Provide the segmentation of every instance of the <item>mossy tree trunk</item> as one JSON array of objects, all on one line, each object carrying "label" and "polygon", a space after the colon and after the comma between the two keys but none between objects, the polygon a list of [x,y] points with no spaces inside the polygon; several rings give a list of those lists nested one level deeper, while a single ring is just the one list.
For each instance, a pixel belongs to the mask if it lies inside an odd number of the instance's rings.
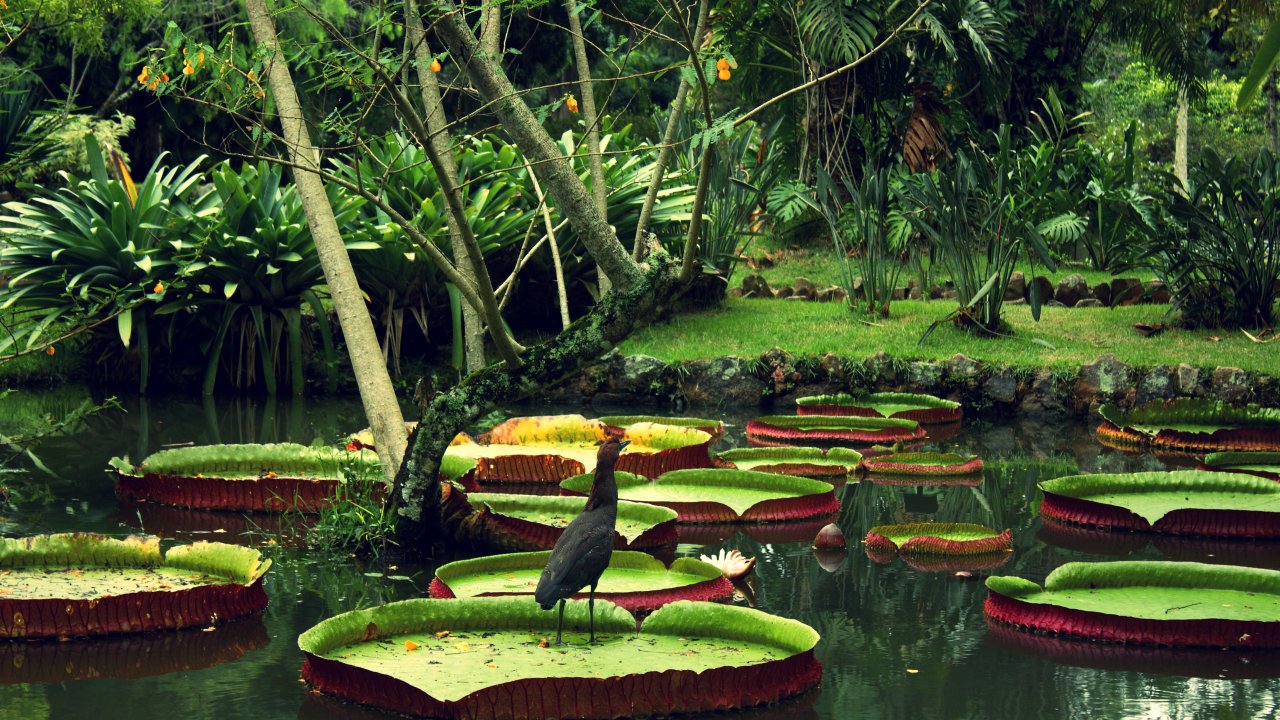
[{"label": "mossy tree trunk", "polygon": [[311,140],[293,80],[278,43],[273,20],[265,0],[244,0],[256,43],[269,49],[274,58],[266,65],[266,75],[276,106],[284,143],[294,167],[294,178],[349,354],[365,412],[376,437],[379,456],[390,477],[401,464],[407,442],[404,421],[371,318],[366,306],[319,173],[319,154]]}]

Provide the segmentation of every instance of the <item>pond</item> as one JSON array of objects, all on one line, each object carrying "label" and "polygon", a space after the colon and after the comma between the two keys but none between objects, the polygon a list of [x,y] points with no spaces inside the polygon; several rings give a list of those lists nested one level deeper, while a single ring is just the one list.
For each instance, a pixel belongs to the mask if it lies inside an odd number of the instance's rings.
[{"label": "pond", "polygon": [[[759,608],[809,623],[824,637],[816,652],[826,671],[819,690],[782,705],[733,715],[754,720],[769,718],[1258,718],[1280,714],[1280,653],[1228,654],[1103,646],[1006,635],[988,629],[982,610],[985,573],[1014,574],[1038,581],[1064,561],[1120,558],[1198,560],[1280,567],[1280,547],[1254,544],[1155,543],[1142,536],[1099,538],[1054,535],[1039,522],[1037,482],[1064,474],[1162,469],[1162,460],[1105,450],[1093,438],[1089,422],[968,420],[957,435],[927,448],[980,454],[988,464],[981,485],[920,488],[852,482],[841,491],[840,524],[852,546],[838,566],[823,568],[805,542],[763,542],[743,533],[680,544],[678,555],[696,555],[732,547],[757,558],[754,597]],[[22,720],[53,718],[221,720],[225,718],[374,718],[394,717],[311,694],[299,679],[298,634],[335,613],[425,594],[436,563],[371,560],[291,548],[286,543],[258,543],[276,561],[265,581],[271,604],[263,615],[212,630],[91,641],[0,646],[0,718]],[[24,500],[16,513],[0,514],[3,535],[79,531],[121,534],[143,528],[185,528],[187,536],[223,540],[255,527],[241,516],[146,511],[119,506],[104,468],[112,455],[127,454],[136,459],[170,444],[334,440],[364,425],[356,399],[198,401],[156,398],[126,401],[124,409],[105,411],[37,448],[51,474],[35,482],[48,495]],[[884,566],[870,561],[857,542],[875,524],[929,520],[979,523],[1013,530],[1015,552],[997,571],[923,573],[897,560]],[[0,432],[17,417],[68,409],[85,397],[81,390],[19,392],[0,402]],[[722,447],[740,446],[747,416],[730,416]],[[580,411],[539,406],[518,408],[514,414]],[[9,475],[7,484],[28,489],[31,481]],[[626,412],[629,408],[597,408],[595,413]]]}]

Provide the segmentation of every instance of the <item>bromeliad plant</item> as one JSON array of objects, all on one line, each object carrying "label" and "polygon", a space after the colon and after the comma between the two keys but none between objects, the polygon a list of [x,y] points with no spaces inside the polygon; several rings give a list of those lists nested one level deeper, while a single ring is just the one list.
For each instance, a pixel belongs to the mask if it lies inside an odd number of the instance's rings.
[{"label": "bromeliad plant", "polygon": [[[287,358],[291,390],[300,395],[304,388],[302,305],[310,308],[320,328],[327,369],[332,373],[336,364],[332,332],[315,288],[324,283],[324,276],[296,188],[283,182],[282,167],[264,161],[235,170],[225,162],[210,173],[222,211],[207,242],[201,249],[201,259],[190,267],[198,291],[191,294],[191,305],[202,310],[214,331],[204,348],[207,359],[203,384],[203,394],[213,394],[221,366],[227,367],[234,387],[242,388],[256,384],[258,370],[267,393],[276,393],[277,373]],[[350,222],[356,215],[359,202],[335,198],[332,204],[339,222]],[[347,250],[361,250],[377,247],[366,241],[347,239]],[[234,354],[231,358],[223,357],[229,341]]]},{"label": "bromeliad plant", "polygon": [[1149,233],[1148,254],[1158,275],[1174,292],[1174,308],[1181,310],[1183,322],[1192,327],[1248,327],[1271,326],[1275,320],[1276,281],[1280,273],[1280,163],[1272,153],[1264,149],[1252,163],[1239,158],[1224,159],[1207,149],[1192,176],[1190,195],[1184,195],[1180,183],[1168,177],[1164,197],[1172,220]]},{"label": "bromeliad plant", "polygon": [[207,234],[212,217],[218,212],[213,193],[199,191],[201,157],[184,166],[165,166],[163,153],[136,185],[122,161],[115,157],[112,175],[95,139],[86,140],[91,174],[85,180],[63,172],[66,185],[56,190],[39,189],[30,203],[7,202],[0,224],[8,241],[0,253],[0,264],[11,278],[7,287],[0,291],[0,309],[15,311],[23,320],[14,324],[19,330],[0,339],[0,351],[16,347],[36,347],[53,325],[89,316],[113,317],[120,342],[127,348],[136,340],[139,353],[140,392],[146,391],[152,347],[150,328],[158,306],[174,283],[184,279],[187,271],[176,257]]}]

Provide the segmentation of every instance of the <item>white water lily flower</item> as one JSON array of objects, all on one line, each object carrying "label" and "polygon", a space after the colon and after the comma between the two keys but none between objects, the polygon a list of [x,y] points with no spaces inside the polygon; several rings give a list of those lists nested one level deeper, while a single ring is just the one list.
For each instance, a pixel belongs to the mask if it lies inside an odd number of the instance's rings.
[{"label": "white water lily flower", "polygon": [[744,557],[738,550],[729,550],[721,549],[717,555],[702,555],[700,559],[717,567],[725,577],[731,580],[740,578],[750,573],[753,569],[757,559]]}]

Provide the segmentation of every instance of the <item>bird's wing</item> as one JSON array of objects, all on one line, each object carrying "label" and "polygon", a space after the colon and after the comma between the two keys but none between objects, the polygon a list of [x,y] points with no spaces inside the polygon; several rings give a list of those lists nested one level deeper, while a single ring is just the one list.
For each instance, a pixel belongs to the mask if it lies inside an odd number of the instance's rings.
[{"label": "bird's wing", "polygon": [[582,524],[566,530],[554,548],[542,573],[535,594],[537,601],[545,607],[570,596],[583,588],[596,582],[607,566],[613,549],[614,537],[614,527],[594,524]]}]

